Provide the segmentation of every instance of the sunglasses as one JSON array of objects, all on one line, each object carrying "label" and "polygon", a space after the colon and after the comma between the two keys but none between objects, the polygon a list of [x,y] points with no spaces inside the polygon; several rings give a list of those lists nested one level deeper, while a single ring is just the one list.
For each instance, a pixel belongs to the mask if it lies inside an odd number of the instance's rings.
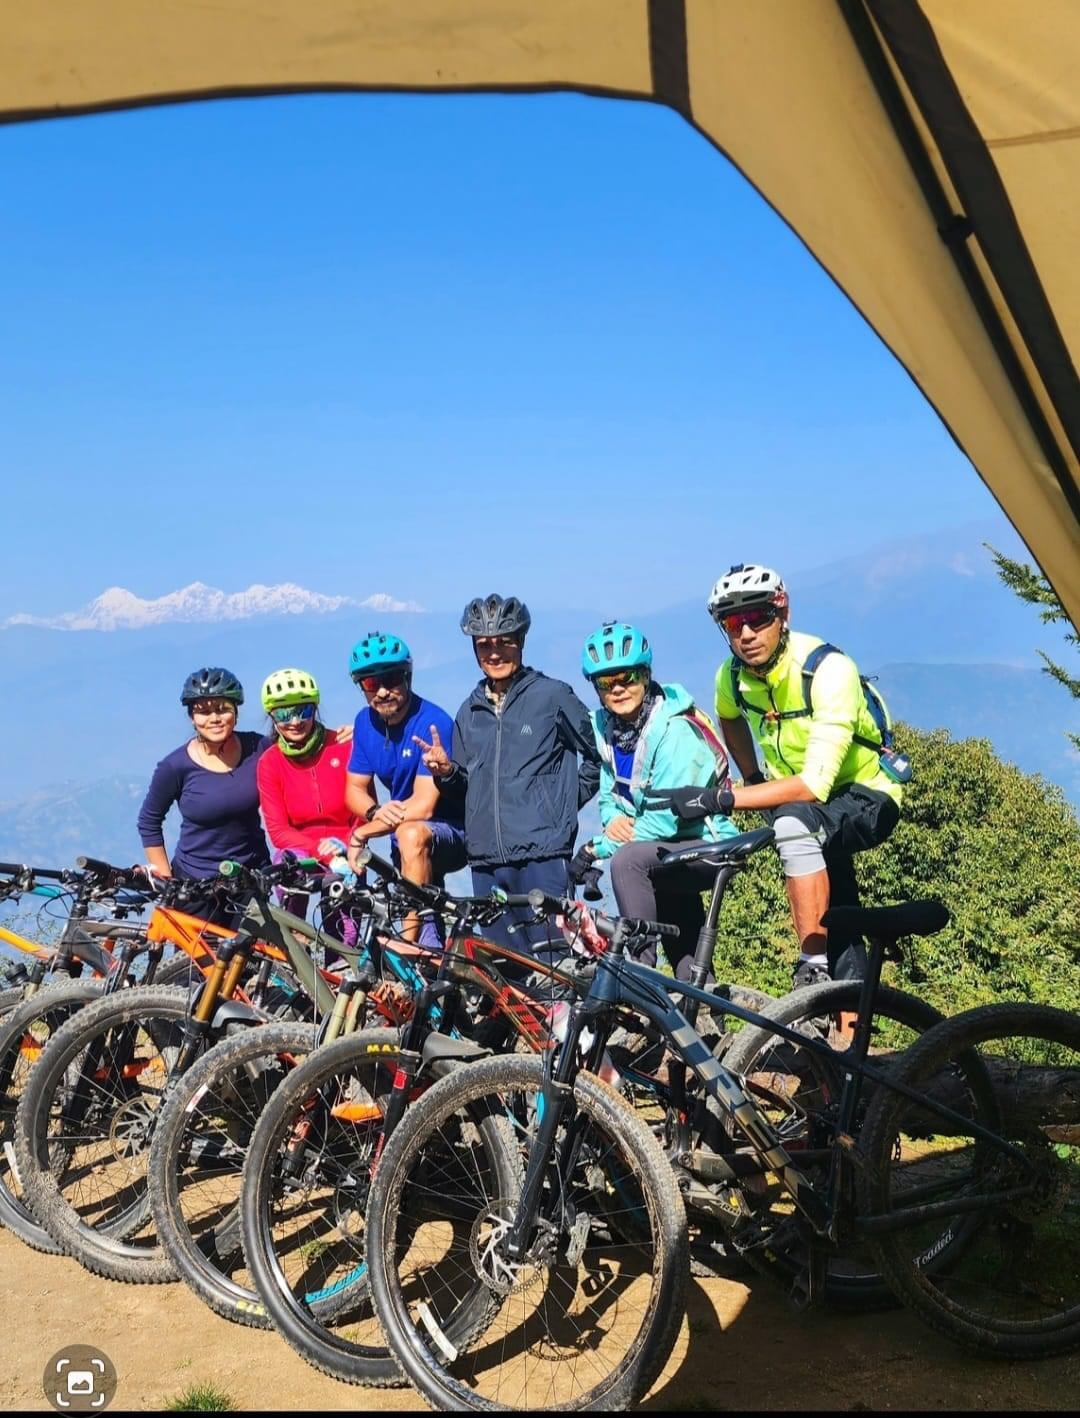
[{"label": "sunglasses", "polygon": [[408,672],[403,670],[392,670],[384,673],[363,675],[359,674],[354,676],[354,681],[365,693],[372,694],[377,692],[380,688],[397,689],[405,685],[408,679]]},{"label": "sunglasses", "polygon": [[720,625],[728,636],[736,635],[745,627],[753,631],[758,631],[774,623],[779,617],[780,612],[775,607],[763,607],[733,613],[720,618]]},{"label": "sunglasses", "polygon": [[194,702],[190,707],[192,714],[202,717],[210,717],[215,715],[236,714],[237,710],[236,704],[230,700]]},{"label": "sunglasses", "polygon": [[285,725],[295,721],[308,722],[314,718],[316,711],[316,706],[312,703],[302,704],[275,708],[270,711],[270,717],[276,725]]},{"label": "sunglasses", "polygon": [[636,685],[643,682],[646,672],[642,667],[632,667],[617,672],[603,673],[592,676],[590,680],[600,694],[605,694],[618,687]]}]

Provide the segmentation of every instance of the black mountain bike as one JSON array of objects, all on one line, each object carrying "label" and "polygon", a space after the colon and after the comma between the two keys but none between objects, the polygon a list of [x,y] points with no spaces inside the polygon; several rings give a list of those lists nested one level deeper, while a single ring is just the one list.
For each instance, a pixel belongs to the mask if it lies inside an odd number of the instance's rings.
[{"label": "black mountain bike", "polygon": [[[625,956],[628,942],[662,932],[653,922],[610,921],[611,949],[598,959],[590,995],[571,1014],[565,1046],[545,1059],[492,1059],[459,1071],[418,1099],[387,1143],[368,1198],[366,1255],[373,1298],[390,1347],[424,1397],[441,1408],[627,1407],[645,1394],[671,1352],[681,1322],[688,1261],[685,1211],[660,1146],[642,1119],[580,1063],[583,1031],[595,1038],[585,1060],[595,1069],[613,1008],[632,1007],[651,1021],[721,1111],[736,1146],[716,1160],[728,1170],[723,1198],[733,1243],[747,1255],[800,1239],[809,1300],[822,1295],[830,1257],[854,1235],[868,1240],[895,1291],[940,1329],[985,1352],[1031,1356],[1074,1348],[1080,1335],[1080,1017],[1027,1005],[977,1011],[937,1025],[891,1066],[868,1059],[875,983],[864,982],[854,1045],[840,1054],[807,1036],[636,964]],[[774,1124],[740,1079],[717,1060],[674,1001],[679,996],[749,1020],[811,1057],[830,1082],[829,1106]],[[854,923],[894,938],[938,930],[948,915],[938,902],[861,911]],[[565,912],[571,905],[534,893],[537,913]],[[791,1200],[789,1214],[777,1214],[776,1190]],[[1026,1069],[1035,1083],[1025,1089],[1015,1081]]]}]

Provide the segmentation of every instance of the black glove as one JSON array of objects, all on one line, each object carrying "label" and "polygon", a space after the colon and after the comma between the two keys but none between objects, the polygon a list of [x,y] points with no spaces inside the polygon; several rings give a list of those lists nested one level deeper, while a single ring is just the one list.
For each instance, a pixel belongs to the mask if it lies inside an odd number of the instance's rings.
[{"label": "black glove", "polygon": [[603,900],[603,894],[599,884],[602,870],[593,854],[587,846],[582,846],[568,864],[568,876],[571,883],[582,886],[582,898],[589,903]]},{"label": "black glove", "polygon": [[568,877],[570,882],[575,885],[579,885],[583,883],[590,872],[599,872],[596,863],[596,858],[587,845],[583,845],[577,851],[570,861],[568,867]]},{"label": "black glove", "polygon": [[587,902],[597,902],[603,900],[603,893],[599,883],[602,873],[600,866],[594,866],[584,874],[582,881],[582,897]]},{"label": "black glove", "polygon": [[683,821],[697,821],[716,814],[729,815],[733,808],[733,793],[729,787],[719,788],[683,787],[678,788],[647,790],[643,796],[643,806],[647,808],[669,810]]}]

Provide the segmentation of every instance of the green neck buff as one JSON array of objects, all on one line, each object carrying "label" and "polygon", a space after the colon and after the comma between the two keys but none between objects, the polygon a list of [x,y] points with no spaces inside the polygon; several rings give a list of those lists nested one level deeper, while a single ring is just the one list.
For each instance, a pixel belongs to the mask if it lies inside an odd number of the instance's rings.
[{"label": "green neck buff", "polygon": [[325,726],[320,722],[316,722],[312,732],[303,742],[295,746],[288,743],[279,735],[278,740],[278,746],[283,755],[291,759],[300,759],[308,756],[318,751],[322,746],[325,740],[326,732]]}]

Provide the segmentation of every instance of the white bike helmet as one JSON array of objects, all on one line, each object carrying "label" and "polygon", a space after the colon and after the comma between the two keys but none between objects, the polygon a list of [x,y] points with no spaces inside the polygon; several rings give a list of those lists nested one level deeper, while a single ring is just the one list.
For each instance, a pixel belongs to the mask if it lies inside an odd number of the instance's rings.
[{"label": "white bike helmet", "polygon": [[776,572],[768,568],[752,564],[737,564],[717,580],[706,603],[710,615],[719,625],[723,618],[740,610],[769,605],[780,611],[787,611],[788,597],[783,581]]}]

